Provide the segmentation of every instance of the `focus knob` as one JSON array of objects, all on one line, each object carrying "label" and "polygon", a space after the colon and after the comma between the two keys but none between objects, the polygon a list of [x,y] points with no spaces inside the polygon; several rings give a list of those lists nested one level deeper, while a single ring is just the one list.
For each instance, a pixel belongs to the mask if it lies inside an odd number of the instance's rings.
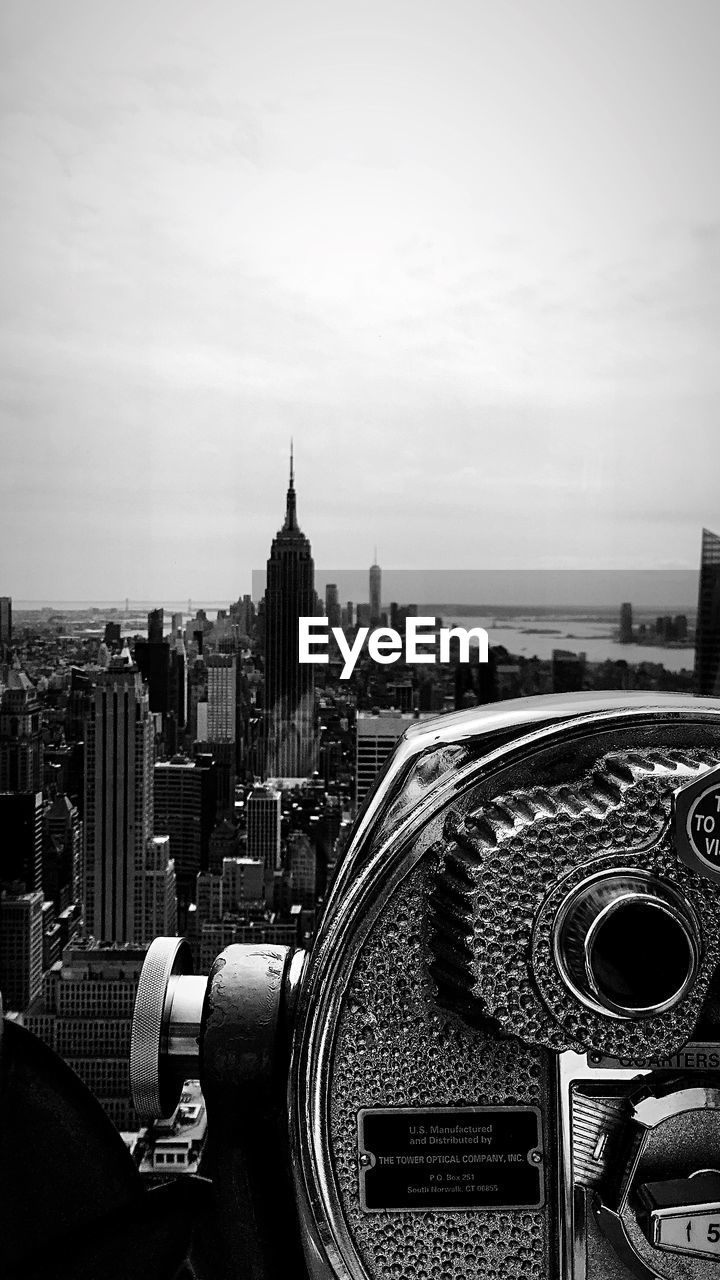
[{"label": "focus knob", "polygon": [[146,1121],[171,1115],[178,1104],[184,1080],[198,1075],[198,1064],[200,1026],[207,979],[201,976],[191,976],[192,953],[185,938],[156,938],[148,950],[140,977],[133,1015],[130,1058],[130,1080],[133,1102],[138,1115]]}]

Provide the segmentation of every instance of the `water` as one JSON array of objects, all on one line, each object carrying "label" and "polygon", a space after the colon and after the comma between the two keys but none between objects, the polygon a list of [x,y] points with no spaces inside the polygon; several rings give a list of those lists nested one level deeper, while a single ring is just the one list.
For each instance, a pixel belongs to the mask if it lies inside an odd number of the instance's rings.
[{"label": "water", "polygon": [[457,625],[467,628],[482,626],[487,630],[490,646],[502,645],[513,655],[551,660],[553,649],[564,649],[577,653],[584,652],[589,663],[624,660],[630,665],[637,665],[643,662],[661,664],[670,672],[692,671],[694,663],[694,649],[634,644],[622,645],[615,638],[615,623],[598,620],[585,620],[581,618],[544,615],[540,617],[519,617],[509,620],[498,617],[467,617],[460,616],[443,618],[444,625]]}]

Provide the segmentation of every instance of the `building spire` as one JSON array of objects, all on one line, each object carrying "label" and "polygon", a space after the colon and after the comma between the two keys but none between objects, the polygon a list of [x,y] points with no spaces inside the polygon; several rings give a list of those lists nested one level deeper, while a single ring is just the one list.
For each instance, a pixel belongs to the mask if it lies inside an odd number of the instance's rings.
[{"label": "building spire", "polygon": [[294,459],[293,440],[291,437],[290,448],[290,463],[289,486],[287,491],[286,512],[285,521],[283,527],[284,531],[293,531],[298,529],[296,507],[296,495],[294,485]]}]

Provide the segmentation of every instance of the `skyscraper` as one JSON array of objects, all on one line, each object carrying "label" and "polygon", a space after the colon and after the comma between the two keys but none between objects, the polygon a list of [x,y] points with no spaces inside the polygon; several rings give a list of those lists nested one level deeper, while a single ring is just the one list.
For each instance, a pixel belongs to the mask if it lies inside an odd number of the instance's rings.
[{"label": "skyscraper", "polygon": [[127,649],[119,658],[112,660],[109,669],[100,675],[93,696],[86,732],[85,787],[85,918],[88,929],[97,939],[107,942],[132,942],[143,928],[142,913],[143,870],[145,850],[153,831],[153,722],[150,712],[148,695],[136,666],[131,661]]},{"label": "skyscraper", "polygon": [[337,584],[331,583],[327,583],[325,593],[325,610],[329,623],[330,628],[341,626],[341,610],[339,602]]},{"label": "skyscraper", "polygon": [[[381,568],[376,562],[369,569],[370,624],[374,626],[381,622]],[[377,548],[375,551],[375,559],[377,562]]]},{"label": "skyscraper", "polygon": [[12,643],[12,599],[9,597],[0,597],[0,658],[4,657],[7,652],[10,648]]},{"label": "skyscraper", "polygon": [[304,832],[298,831],[292,833],[289,839],[288,859],[292,880],[292,891],[293,901],[299,903],[307,910],[311,910],[316,906],[317,886],[317,855],[312,843]]},{"label": "skyscraper", "polygon": [[402,713],[392,710],[382,710],[374,713],[358,712],[356,720],[356,755],[355,759],[356,791],[355,800],[358,807],[372,788],[379,773],[402,735],[411,725],[429,717],[421,715]]},{"label": "skyscraper", "polygon": [[33,684],[19,667],[14,667],[9,670],[7,687],[0,698],[0,792],[35,793],[42,790],[43,780],[43,762],[41,720],[41,709]]},{"label": "skyscraper", "polygon": [[22,894],[0,893],[0,989],[6,1010],[24,1011],[39,992],[42,980],[42,949],[43,943],[42,920],[43,892],[36,891]]},{"label": "skyscraper", "polygon": [[61,912],[69,906],[82,900],[82,823],[77,807],[62,790],[58,790],[46,807],[43,817],[42,886],[45,898],[54,902],[57,911]]},{"label": "skyscraper", "polygon": [[299,664],[298,618],[315,615],[314,567],[309,540],[300,530],[297,519],[292,450],[284,524],[273,540],[267,567],[267,583],[265,597],[265,692],[267,719],[265,759],[266,777],[305,778],[315,769],[316,751],[314,720],[314,668],[312,664]]},{"label": "skyscraper", "polygon": [[236,658],[230,654],[211,654],[206,658],[208,715],[207,733],[208,739],[211,743],[228,742],[235,743],[236,733]]},{"label": "skyscraper", "polygon": [[144,864],[142,904],[143,915],[141,929],[136,928],[137,940],[148,944],[157,936],[174,936],[177,931],[177,900],[174,864],[170,856],[170,836],[164,835],[150,838],[146,847]]},{"label": "skyscraper", "polygon": [[185,924],[185,912],[194,895],[196,875],[208,867],[209,843],[216,816],[216,771],[211,757],[202,757],[198,760],[191,760],[183,756],[177,756],[168,761],[158,762],[154,767],[154,811],[156,828],[170,837],[170,856],[174,862],[181,925]]},{"label": "skyscraper", "polygon": [[146,947],[108,946],[89,941],[81,945],[77,943],[64,949],[61,962],[56,963],[44,976],[41,989],[24,1019],[26,1027],[62,1056],[99,1100],[111,1120],[121,1130],[138,1129],[140,1123],[130,1100],[129,1073],[130,1041],[134,1002]]},{"label": "skyscraper", "polygon": [[621,605],[620,615],[619,636],[619,642],[623,644],[631,643],[633,639],[633,620],[632,603],[626,602]]},{"label": "skyscraper", "polygon": [[262,861],[267,870],[272,872],[280,868],[281,840],[281,793],[268,786],[254,788],[247,800],[247,849],[250,858]]},{"label": "skyscraper", "polygon": [[152,610],[148,614],[148,641],[152,644],[162,644],[164,636],[164,609],[162,607]]},{"label": "skyscraper", "polygon": [[34,686],[24,672],[16,666],[9,670],[7,678],[8,683],[0,698],[0,886],[28,895],[41,889],[42,858],[43,756],[41,725],[41,710]]},{"label": "skyscraper", "polygon": [[42,889],[43,811],[43,800],[42,791],[32,793],[0,792],[0,888],[13,889],[27,893]]},{"label": "skyscraper", "polygon": [[703,528],[696,633],[694,679],[695,693],[720,696],[720,536]]},{"label": "skyscraper", "polygon": [[586,656],[584,652],[578,653],[561,649],[552,649],[552,692],[557,693],[579,691],[583,690],[586,668]]}]

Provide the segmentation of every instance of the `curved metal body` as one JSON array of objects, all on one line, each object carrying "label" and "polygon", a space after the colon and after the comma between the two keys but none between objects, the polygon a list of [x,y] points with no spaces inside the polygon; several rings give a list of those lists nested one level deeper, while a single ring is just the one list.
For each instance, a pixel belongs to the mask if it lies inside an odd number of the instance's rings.
[{"label": "curved metal body", "polygon": [[425,835],[446,811],[473,791],[492,795],[501,776],[505,787],[530,785],[534,761],[560,750],[566,758],[581,754],[595,740],[651,743],[674,737],[720,747],[720,700],[653,694],[578,695],[534,698],[449,716],[408,730],[356,821],[353,837],[338,872],[299,992],[289,1080],[291,1151],[306,1261],[313,1280],[367,1280],[368,1274],[347,1223],[334,1169],[329,1116],[333,1051],[343,1001],[361,950],[382,910],[427,852],[431,837]]}]

